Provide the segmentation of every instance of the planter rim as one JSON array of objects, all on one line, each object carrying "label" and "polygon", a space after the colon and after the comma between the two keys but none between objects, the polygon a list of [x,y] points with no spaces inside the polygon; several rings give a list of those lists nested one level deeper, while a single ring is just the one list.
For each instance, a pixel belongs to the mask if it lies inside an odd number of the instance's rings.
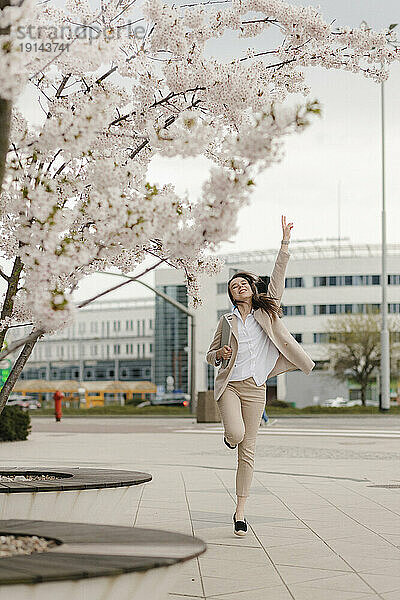
[{"label": "planter rim", "polygon": [[110,469],[55,467],[0,467],[0,475],[33,475],[37,474],[54,475],[59,479],[51,480],[11,481],[0,481],[0,493],[20,493],[97,489],[122,487],[138,485],[152,480],[152,476],[148,473],[133,471]]},{"label": "planter rim", "polygon": [[60,544],[42,553],[0,558],[0,585],[30,584],[45,582],[120,575],[126,573],[145,571],[150,569],[168,566],[187,561],[200,555],[206,550],[206,545],[201,539],[183,534],[162,530],[118,526],[13,519],[0,521],[0,534],[39,536],[54,539]]}]

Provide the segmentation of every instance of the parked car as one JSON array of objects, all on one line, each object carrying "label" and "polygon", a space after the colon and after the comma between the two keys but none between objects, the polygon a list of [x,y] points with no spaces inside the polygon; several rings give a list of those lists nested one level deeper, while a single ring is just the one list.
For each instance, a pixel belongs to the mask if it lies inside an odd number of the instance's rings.
[{"label": "parked car", "polygon": [[348,406],[347,401],[342,397],[338,397],[334,398],[330,398],[326,400],[322,403],[322,406],[327,407],[344,407]]},{"label": "parked car", "polygon": [[185,407],[189,405],[190,395],[181,393],[164,393],[166,394],[159,395],[152,399],[141,403],[137,405],[137,408],[148,406],[180,406]]},{"label": "parked car", "polygon": [[33,410],[41,408],[41,403],[37,400],[31,397],[22,397],[10,396],[7,402],[6,406],[20,406],[24,410]]}]

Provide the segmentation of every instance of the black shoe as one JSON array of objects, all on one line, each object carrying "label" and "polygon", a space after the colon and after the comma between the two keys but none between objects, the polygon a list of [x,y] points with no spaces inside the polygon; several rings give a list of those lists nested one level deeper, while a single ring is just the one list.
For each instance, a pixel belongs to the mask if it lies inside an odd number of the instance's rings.
[{"label": "black shoe", "polygon": [[244,521],[237,521],[236,518],[235,514],[233,515],[234,527],[234,533],[239,536],[243,536],[246,535],[247,531],[247,522],[245,518]]},{"label": "black shoe", "polygon": [[235,449],[236,447],[236,445],[233,445],[233,446],[228,443],[225,437],[224,438],[224,443],[231,449]]}]

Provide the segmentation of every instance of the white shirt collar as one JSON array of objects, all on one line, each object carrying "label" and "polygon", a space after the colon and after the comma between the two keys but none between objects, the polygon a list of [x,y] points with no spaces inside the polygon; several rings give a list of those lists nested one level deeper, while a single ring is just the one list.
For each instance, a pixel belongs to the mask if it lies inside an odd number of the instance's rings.
[{"label": "white shirt collar", "polygon": [[[240,312],[237,306],[235,306],[232,312],[238,316],[240,316],[241,318]],[[254,308],[252,308],[249,314],[254,314]]]}]

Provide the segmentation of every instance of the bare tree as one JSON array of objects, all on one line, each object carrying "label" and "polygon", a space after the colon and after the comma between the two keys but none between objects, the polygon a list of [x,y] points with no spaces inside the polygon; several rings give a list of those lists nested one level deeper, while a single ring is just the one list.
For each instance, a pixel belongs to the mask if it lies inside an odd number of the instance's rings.
[{"label": "bare tree", "polygon": [[[366,403],[366,391],[375,369],[379,368],[381,359],[380,322],[381,318],[379,314],[367,313],[369,314],[348,314],[341,316],[331,317],[328,321],[326,330],[327,334],[328,352],[331,366],[334,376],[341,381],[346,381],[350,378],[360,385],[361,391],[361,402],[364,407]],[[397,318],[389,323],[389,328],[391,367],[391,378],[399,375],[400,344],[396,340],[396,335],[400,330],[400,322]]]}]

